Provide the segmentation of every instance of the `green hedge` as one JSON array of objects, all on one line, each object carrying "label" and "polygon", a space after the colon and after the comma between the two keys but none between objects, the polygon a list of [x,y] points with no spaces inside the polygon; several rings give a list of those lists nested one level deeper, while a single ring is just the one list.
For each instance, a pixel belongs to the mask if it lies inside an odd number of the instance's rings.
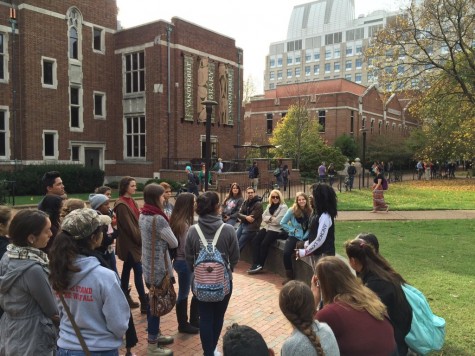
[{"label": "green hedge", "polygon": [[59,171],[67,193],[82,193],[93,192],[95,188],[103,185],[105,172],[101,170],[72,164],[46,164],[44,165],[32,165],[24,166],[18,170],[10,172],[0,172],[0,179],[5,179],[17,182],[16,183],[15,195],[40,195],[44,194],[41,179],[45,172],[52,171]]}]

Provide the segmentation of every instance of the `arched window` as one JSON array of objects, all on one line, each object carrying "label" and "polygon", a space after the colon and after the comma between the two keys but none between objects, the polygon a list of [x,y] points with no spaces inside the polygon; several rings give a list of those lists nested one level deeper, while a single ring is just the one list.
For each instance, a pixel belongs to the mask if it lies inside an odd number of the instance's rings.
[{"label": "arched window", "polygon": [[81,60],[81,36],[82,20],[82,16],[77,8],[72,7],[68,11],[67,17],[68,19],[68,26],[69,48],[69,59]]}]

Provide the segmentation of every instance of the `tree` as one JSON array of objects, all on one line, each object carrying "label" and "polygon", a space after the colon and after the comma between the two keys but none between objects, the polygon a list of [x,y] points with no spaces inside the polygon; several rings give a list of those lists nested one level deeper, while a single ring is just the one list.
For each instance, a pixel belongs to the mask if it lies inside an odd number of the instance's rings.
[{"label": "tree", "polygon": [[356,143],[353,137],[348,136],[345,132],[344,134],[338,137],[335,141],[334,146],[338,148],[339,148],[343,155],[350,159],[354,159],[356,157],[358,148]]},{"label": "tree", "polygon": [[286,116],[278,123],[274,130],[273,135],[270,139],[270,143],[276,146],[274,152],[276,157],[295,157],[296,162],[296,166],[301,172],[309,174],[314,173],[321,161],[334,162],[337,168],[342,166],[346,159],[338,149],[326,145],[321,138],[318,121],[310,115],[307,109],[305,99],[301,99],[298,103],[290,106]]},{"label": "tree", "polygon": [[251,97],[255,95],[256,93],[256,86],[254,78],[251,74],[245,80],[243,84],[243,102],[244,104],[249,102]]},{"label": "tree", "polygon": [[416,156],[426,159],[441,159],[445,160],[472,156],[474,151],[475,83],[475,56],[474,52],[475,38],[475,0],[425,0],[418,5],[414,0],[403,14],[390,18],[385,28],[378,32],[370,47],[364,52],[373,68],[373,73],[384,90],[417,89],[421,92],[410,109],[412,114],[421,120],[422,130],[416,133],[418,140],[424,139],[424,144],[414,152]]}]

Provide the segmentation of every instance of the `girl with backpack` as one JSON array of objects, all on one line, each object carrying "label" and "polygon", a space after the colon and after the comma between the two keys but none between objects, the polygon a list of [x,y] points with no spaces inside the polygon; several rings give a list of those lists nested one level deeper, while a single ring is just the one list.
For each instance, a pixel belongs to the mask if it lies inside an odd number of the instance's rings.
[{"label": "girl with backpack", "polygon": [[190,270],[194,272],[197,265],[197,258],[204,247],[200,237],[201,232],[208,244],[215,239],[217,231],[220,230],[215,246],[221,255],[226,265],[227,273],[229,280],[228,290],[221,301],[209,302],[199,298],[200,330],[200,338],[205,356],[213,356],[221,333],[225,314],[232,292],[232,272],[239,259],[239,249],[235,230],[231,225],[223,223],[220,212],[219,195],[215,192],[209,191],[204,193],[197,198],[196,211],[198,215],[198,224],[191,226],[188,231],[185,249],[186,262]]}]

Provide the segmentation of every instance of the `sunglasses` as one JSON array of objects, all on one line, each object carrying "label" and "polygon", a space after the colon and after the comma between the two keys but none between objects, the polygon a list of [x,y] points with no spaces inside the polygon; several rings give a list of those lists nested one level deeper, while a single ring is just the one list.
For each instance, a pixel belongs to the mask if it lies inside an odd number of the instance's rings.
[{"label": "sunglasses", "polygon": [[280,197],[278,196],[271,196],[271,199],[280,199]]}]

